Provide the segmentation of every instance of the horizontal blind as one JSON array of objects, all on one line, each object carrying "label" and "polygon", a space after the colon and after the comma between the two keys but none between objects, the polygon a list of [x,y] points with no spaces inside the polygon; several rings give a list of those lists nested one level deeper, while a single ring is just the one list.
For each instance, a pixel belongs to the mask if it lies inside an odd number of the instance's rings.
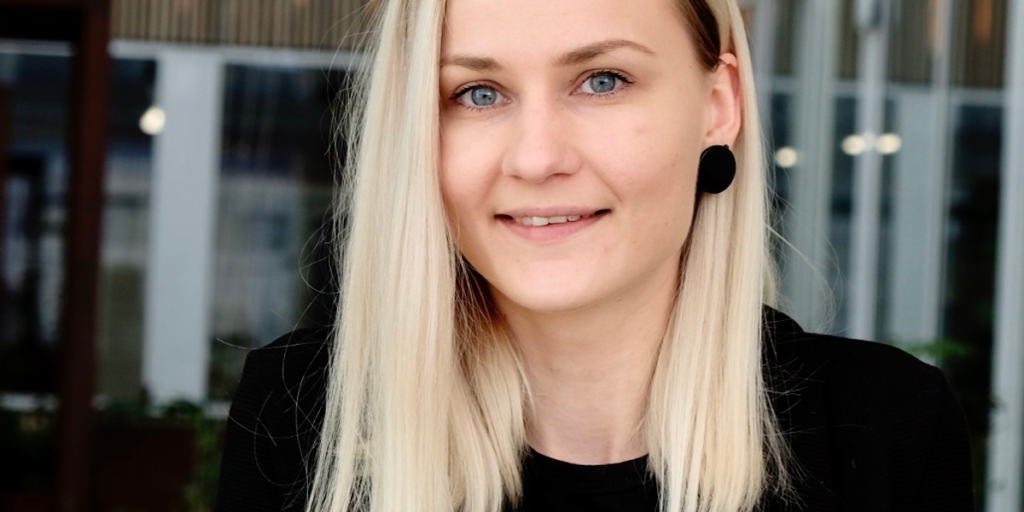
[{"label": "horizontal blind", "polygon": [[112,34],[114,38],[139,40],[210,44],[297,48],[322,50],[351,49],[364,30],[366,10],[377,2],[370,0],[112,0]]}]

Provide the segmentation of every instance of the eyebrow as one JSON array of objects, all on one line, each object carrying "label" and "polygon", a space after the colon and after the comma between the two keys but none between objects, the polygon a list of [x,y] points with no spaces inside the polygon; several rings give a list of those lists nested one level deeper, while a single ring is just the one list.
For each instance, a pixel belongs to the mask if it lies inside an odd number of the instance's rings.
[{"label": "eyebrow", "polygon": [[[552,64],[559,67],[566,67],[583,63],[619,48],[629,48],[650,55],[655,55],[654,51],[639,43],[625,39],[609,39],[588,44],[566,53],[554,60]],[[440,62],[440,67],[455,65],[482,72],[489,71],[500,71],[502,67],[494,58],[459,54],[443,57]]]}]

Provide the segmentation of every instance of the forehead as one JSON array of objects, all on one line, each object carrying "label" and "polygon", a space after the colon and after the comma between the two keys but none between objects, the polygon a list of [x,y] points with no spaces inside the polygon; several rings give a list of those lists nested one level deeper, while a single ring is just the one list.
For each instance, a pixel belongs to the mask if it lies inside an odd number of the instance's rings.
[{"label": "forehead", "polygon": [[579,43],[605,39],[629,39],[651,47],[661,44],[674,44],[688,32],[671,0],[448,0],[443,29],[442,54],[470,52],[476,54],[510,54],[521,56],[537,52],[556,51],[575,46]]}]

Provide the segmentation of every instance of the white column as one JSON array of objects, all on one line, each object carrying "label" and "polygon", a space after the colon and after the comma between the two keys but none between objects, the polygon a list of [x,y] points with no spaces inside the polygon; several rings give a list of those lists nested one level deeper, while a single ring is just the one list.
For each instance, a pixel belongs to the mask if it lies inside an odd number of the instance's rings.
[{"label": "white column", "polygon": [[892,226],[892,251],[890,255],[886,334],[902,342],[934,341],[939,335],[941,318],[945,228],[950,148],[949,114],[950,108],[949,79],[951,56],[952,0],[939,0],[936,7],[935,29],[938,39],[938,47],[933,63],[931,88],[919,91],[915,86],[900,92],[897,101],[896,130],[902,141],[902,148],[894,157],[894,191]]},{"label": "white column", "polygon": [[947,147],[945,137],[938,138],[934,126],[941,125],[939,109],[946,110],[948,105],[936,106],[935,96],[930,90],[898,93],[896,117],[897,132],[903,146],[895,156],[891,226],[892,240],[888,273],[888,310],[885,334],[900,342],[916,342],[931,341],[938,336],[938,312],[940,307],[941,259],[943,251],[942,227],[944,216],[946,167],[943,149]]},{"label": "white column", "polygon": [[828,235],[830,222],[835,106],[834,86],[836,81],[839,25],[839,8],[837,0],[813,0],[801,4],[797,49],[796,89],[793,97],[794,109],[794,141],[799,157],[797,165],[788,171],[791,182],[790,205],[786,214],[786,236],[793,247],[786,253],[784,292],[792,307],[790,311],[805,328],[817,331],[823,327],[828,286],[823,276],[830,262]]},{"label": "white column", "polygon": [[1021,502],[1024,478],[1024,362],[1024,199],[1024,91],[1024,0],[1010,1],[1009,8],[1005,94],[1000,212],[996,278],[996,308],[993,351],[992,393],[997,403],[991,414],[988,456],[986,511],[991,512],[1018,512],[1024,509]]},{"label": "white column", "polygon": [[767,131],[771,125],[771,116],[772,80],[774,73],[774,57],[777,44],[776,31],[778,20],[776,0],[760,0],[753,5],[753,25],[752,29],[753,39],[750,41],[761,125]]},{"label": "white column", "polygon": [[166,125],[154,142],[154,160],[150,210],[150,233],[145,294],[142,380],[155,404],[174,399],[204,401],[207,397],[207,378],[210,344],[211,285],[215,246],[216,199],[220,165],[221,127],[224,65],[220,56],[212,51],[166,48],[158,53],[156,101],[166,114]]},{"label": "white column", "polygon": [[881,187],[881,154],[876,150],[874,142],[883,130],[889,21],[891,6],[889,0],[857,0],[857,20],[859,33],[857,115],[858,132],[868,143],[866,150],[855,157],[853,207],[853,219],[850,260],[851,264],[850,278],[846,282],[850,292],[850,333],[853,338],[874,339],[877,301]]}]

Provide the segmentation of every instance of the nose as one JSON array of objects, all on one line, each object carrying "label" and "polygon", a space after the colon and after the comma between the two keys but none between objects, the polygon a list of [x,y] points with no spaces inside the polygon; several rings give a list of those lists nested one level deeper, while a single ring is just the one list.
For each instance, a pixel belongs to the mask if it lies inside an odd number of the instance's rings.
[{"label": "nose", "polygon": [[502,171],[504,175],[519,178],[531,183],[542,183],[552,176],[573,174],[578,170],[581,160],[573,144],[573,129],[567,112],[554,101],[536,101],[528,108],[523,108],[516,113],[506,152],[502,161]]}]

